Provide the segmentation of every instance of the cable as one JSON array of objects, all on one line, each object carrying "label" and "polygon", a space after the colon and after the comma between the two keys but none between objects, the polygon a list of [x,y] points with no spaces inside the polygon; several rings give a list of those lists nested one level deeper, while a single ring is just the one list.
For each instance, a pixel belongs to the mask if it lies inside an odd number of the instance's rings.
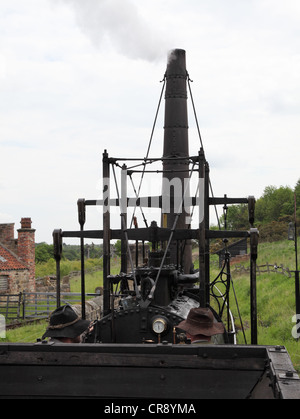
[{"label": "cable", "polygon": [[241,315],[237,298],[234,285],[233,282],[232,277],[230,274],[230,278],[233,290],[236,303],[238,312],[239,318],[241,325],[244,338],[245,343],[247,346],[247,341],[246,337],[243,323]]},{"label": "cable", "polygon": [[[125,214],[121,212],[121,224],[122,230],[124,234],[128,253],[131,267],[133,275],[134,283],[135,287],[136,295],[139,300],[140,297],[140,292],[138,288],[135,272],[131,253],[130,248],[128,236],[127,232],[127,228],[125,218]],[[121,202],[120,197],[119,190],[116,177],[114,166],[112,166],[116,189],[117,191],[117,195],[119,202]],[[121,207],[120,208],[122,211]]]},{"label": "cable", "polygon": [[[163,95],[164,89],[165,91],[166,80],[166,76],[164,76],[163,82],[163,86],[162,88],[160,97],[156,113],[154,121],[150,138],[148,146],[147,153],[145,159],[145,163],[148,157],[149,157],[150,149],[152,144],[153,136],[156,125],[160,107]],[[144,166],[144,168],[141,177],[137,195],[139,197],[143,180],[144,177],[146,164]],[[130,227],[131,228],[135,214],[136,208],[136,206],[135,205],[131,222]]]},{"label": "cable", "polygon": [[[189,90],[191,98],[193,109],[195,119],[197,127],[201,147],[204,149],[202,138],[199,125],[198,119],[197,115],[194,101],[191,88],[190,82],[191,80],[188,74],[188,82]],[[220,220],[219,217],[216,205],[214,205],[216,216],[218,224],[219,230],[221,230]],[[212,197],[214,198],[214,195],[211,181],[209,178],[209,184],[211,192]]]}]

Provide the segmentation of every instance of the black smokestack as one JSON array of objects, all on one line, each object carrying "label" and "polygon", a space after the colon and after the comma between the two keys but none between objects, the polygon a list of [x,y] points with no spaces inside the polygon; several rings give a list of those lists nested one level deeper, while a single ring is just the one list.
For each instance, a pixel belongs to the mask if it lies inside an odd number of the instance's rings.
[{"label": "black smokestack", "polygon": [[[164,160],[163,165],[164,172],[163,179],[163,195],[166,203],[170,202],[170,208],[163,208],[163,212],[162,221],[163,227],[172,228],[177,214],[179,205],[182,201],[184,190],[189,197],[190,192],[187,183],[189,179],[189,165],[188,161],[189,153],[188,126],[187,97],[187,84],[186,55],[184,50],[180,49],[175,49],[170,53],[166,73],[165,113],[164,132],[164,146],[163,157],[171,160]],[[175,264],[179,261],[183,265],[185,273],[189,273],[192,262],[192,254],[190,241],[186,242],[180,242],[178,247],[176,242],[171,244],[171,262]],[[176,226],[177,229],[185,229],[189,228],[190,220],[189,208],[183,208]],[[177,251],[179,248],[179,255]]]}]

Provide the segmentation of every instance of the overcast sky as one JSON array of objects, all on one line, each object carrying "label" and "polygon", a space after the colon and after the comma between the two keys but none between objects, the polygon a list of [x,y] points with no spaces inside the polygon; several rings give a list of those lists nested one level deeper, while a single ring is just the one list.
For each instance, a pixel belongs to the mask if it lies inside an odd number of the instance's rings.
[{"label": "overcast sky", "polygon": [[[111,156],[145,157],[166,67],[168,50],[181,47],[187,51],[187,65],[207,160],[210,164],[212,185],[216,196],[261,196],[267,185],[294,187],[300,176],[299,164],[300,124],[300,0],[123,0],[0,0],[0,223],[15,222],[18,229],[21,217],[31,217],[36,231],[36,241],[51,243],[53,229],[77,229],[77,198],[95,199],[101,196],[102,153],[106,148]],[[163,111],[162,107],[150,154],[153,158],[162,156],[163,129]],[[190,154],[198,154],[199,143],[190,101]],[[87,228],[101,227],[101,214],[89,208]]]}]

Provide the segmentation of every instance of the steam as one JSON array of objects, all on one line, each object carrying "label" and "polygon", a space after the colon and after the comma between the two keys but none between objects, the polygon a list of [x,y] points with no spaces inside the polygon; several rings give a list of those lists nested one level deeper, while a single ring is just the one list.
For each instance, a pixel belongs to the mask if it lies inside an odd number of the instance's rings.
[{"label": "steam", "polygon": [[177,60],[176,50],[174,49],[170,50],[168,52],[168,63],[169,65],[172,61]]},{"label": "steam", "polygon": [[70,5],[74,10],[77,22],[82,31],[88,36],[93,44],[99,49],[103,42],[108,39],[114,49],[129,58],[156,61],[166,56],[167,53],[170,48],[167,46],[166,35],[161,33],[158,27],[153,26],[141,16],[137,7],[131,0],[58,0],[61,2]]}]

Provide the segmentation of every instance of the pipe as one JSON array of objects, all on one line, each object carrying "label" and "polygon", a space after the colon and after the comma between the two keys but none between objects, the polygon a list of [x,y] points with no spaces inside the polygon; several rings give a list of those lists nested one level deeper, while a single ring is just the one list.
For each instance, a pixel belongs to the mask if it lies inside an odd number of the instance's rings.
[{"label": "pipe", "polygon": [[[184,50],[180,49],[175,49],[170,53],[166,73],[165,113],[164,130],[164,138],[163,159],[163,170],[168,172],[163,174],[163,188],[162,193],[163,199],[162,220],[162,226],[171,229],[177,216],[178,209],[178,205],[182,200],[184,192],[187,189],[187,197],[190,197],[190,192],[185,183],[189,181],[189,158],[188,123],[187,100],[187,80],[188,74],[186,68],[186,54]],[[183,264],[185,273],[190,273],[192,262],[192,249],[189,240],[184,247]],[[178,229],[188,229],[190,224],[189,217],[189,208],[182,208],[176,227]],[[177,255],[177,248],[176,241],[172,241],[170,249],[171,257],[171,263],[176,265]]]}]

